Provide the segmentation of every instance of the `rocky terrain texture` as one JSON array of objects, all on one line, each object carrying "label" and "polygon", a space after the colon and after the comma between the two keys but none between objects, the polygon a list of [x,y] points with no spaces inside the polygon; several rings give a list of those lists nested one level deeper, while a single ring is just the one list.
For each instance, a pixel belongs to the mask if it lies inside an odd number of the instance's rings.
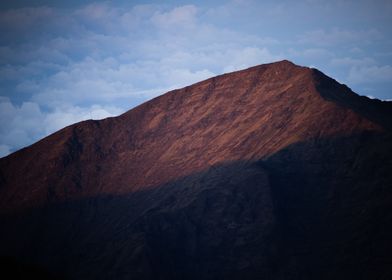
[{"label": "rocky terrain texture", "polygon": [[0,160],[0,255],[4,261],[3,270],[30,275],[39,274],[48,279],[337,279],[392,279],[392,139],[392,104],[360,96],[317,70],[298,66],[288,61],[281,61],[218,76],[160,96],[117,117],[74,124]]}]

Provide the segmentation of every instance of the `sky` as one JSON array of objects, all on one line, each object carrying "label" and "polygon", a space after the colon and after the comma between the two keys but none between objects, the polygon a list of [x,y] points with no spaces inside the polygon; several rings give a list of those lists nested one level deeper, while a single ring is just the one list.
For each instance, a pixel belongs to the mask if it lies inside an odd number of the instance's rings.
[{"label": "sky", "polygon": [[0,1],[0,156],[4,156],[36,141],[70,124],[87,119],[98,119],[118,115],[154,97],[173,89],[182,87],[210,77],[260,64],[287,59],[297,64],[316,68],[340,82],[346,84],[358,94],[385,100],[392,100],[392,1],[349,1],[339,0],[256,1],[248,0],[216,1],[146,1],[18,0],[4,1]]}]

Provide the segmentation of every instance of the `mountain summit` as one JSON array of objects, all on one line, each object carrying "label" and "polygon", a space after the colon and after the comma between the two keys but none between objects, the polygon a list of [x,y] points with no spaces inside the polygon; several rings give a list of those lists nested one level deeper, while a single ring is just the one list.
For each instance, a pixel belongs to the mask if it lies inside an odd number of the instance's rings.
[{"label": "mountain summit", "polygon": [[159,96],[117,117],[96,121],[85,121],[67,127],[22,150],[0,159],[0,255],[24,264],[35,265],[66,279],[386,279],[392,278],[391,260],[392,208],[392,103],[362,97],[315,69],[298,66],[286,60],[218,76]]}]

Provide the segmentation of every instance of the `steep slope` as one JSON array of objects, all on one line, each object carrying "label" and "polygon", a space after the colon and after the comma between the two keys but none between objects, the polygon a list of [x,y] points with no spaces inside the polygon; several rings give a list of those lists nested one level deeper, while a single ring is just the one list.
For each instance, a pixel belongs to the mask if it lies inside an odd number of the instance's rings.
[{"label": "steep slope", "polygon": [[[29,205],[41,205],[49,201],[89,196],[97,194],[119,194],[160,185],[217,164],[240,160],[253,161],[272,154],[294,143],[316,138],[348,135],[366,130],[379,131],[382,127],[344,104],[325,101],[331,94],[327,92],[325,98],[317,89],[317,77],[322,79],[322,74],[311,69],[297,66],[287,61],[283,61],[216,77],[179,90],[173,91],[152,100],[118,117],[99,121],[86,121],[66,128],[43,140],[0,161],[2,183],[0,190],[1,203],[6,207]],[[333,87],[334,94],[347,95],[347,89],[333,81],[320,82]]]},{"label": "steep slope", "polygon": [[389,279],[392,275],[390,264],[392,246],[387,237],[392,233],[391,191],[392,144],[391,138],[392,104],[357,96],[348,88],[316,70],[281,61],[223,75],[165,94],[139,106],[118,117],[75,124],[7,157],[0,160],[0,202],[2,233],[0,255],[10,256],[19,261],[36,264],[71,279],[260,279],[345,279],[354,277],[365,279]]}]

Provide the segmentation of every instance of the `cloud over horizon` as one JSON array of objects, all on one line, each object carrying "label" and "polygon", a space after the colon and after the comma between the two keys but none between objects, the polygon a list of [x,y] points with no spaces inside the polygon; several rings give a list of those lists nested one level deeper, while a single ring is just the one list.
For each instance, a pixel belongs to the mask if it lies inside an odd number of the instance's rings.
[{"label": "cloud over horizon", "polygon": [[[130,4],[125,1],[92,2],[85,4],[81,1],[71,1],[68,6],[55,5],[57,2],[42,1],[42,5],[19,4],[14,7],[3,7],[0,11],[0,156],[6,155],[74,122],[92,118],[98,119],[117,115],[149,99],[172,89],[182,87],[219,74],[282,59],[289,59],[298,64],[314,66],[337,79],[347,84],[360,94],[373,96],[383,99],[391,99],[389,88],[392,82],[392,72],[391,31],[386,26],[392,19],[392,8],[387,1],[379,1],[375,7],[370,1],[350,2],[333,1],[326,4],[321,1],[300,1],[295,7],[285,0],[278,3],[271,1],[242,1],[197,2],[185,5],[178,4],[174,1],[164,4],[157,2],[150,4]],[[343,16],[342,10],[351,8],[356,4],[356,14],[350,18]],[[324,14],[339,9],[333,14]]]}]

